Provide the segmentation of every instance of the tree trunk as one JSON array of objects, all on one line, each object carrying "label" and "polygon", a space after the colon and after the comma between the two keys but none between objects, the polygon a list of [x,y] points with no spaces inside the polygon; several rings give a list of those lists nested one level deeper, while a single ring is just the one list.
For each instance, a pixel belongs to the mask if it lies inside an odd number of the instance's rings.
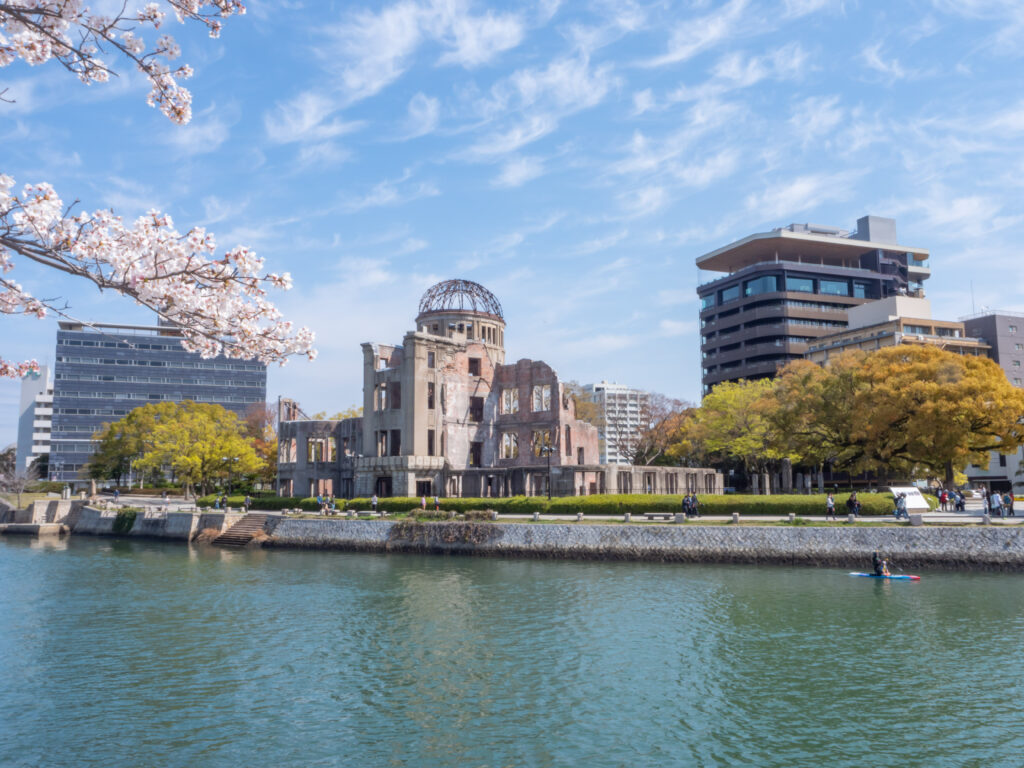
[{"label": "tree trunk", "polygon": [[952,490],[954,487],[954,473],[953,466],[951,461],[947,461],[945,467],[945,482],[944,487],[948,490]]}]

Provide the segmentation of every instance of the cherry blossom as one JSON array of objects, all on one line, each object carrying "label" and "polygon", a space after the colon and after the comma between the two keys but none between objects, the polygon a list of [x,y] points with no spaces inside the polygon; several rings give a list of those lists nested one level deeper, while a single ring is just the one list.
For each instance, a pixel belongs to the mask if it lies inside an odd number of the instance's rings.
[{"label": "cherry blossom", "polygon": [[[175,229],[170,216],[153,210],[128,225],[110,210],[74,214],[48,183],[26,184],[19,195],[14,193],[15,180],[0,173],[0,314],[28,314],[44,317],[53,306],[32,296],[10,277],[16,257],[91,281],[100,289],[114,289],[180,327],[185,348],[207,357],[223,355],[283,363],[293,354],[315,358],[312,331],[292,328],[267,297],[270,289],[287,290],[292,286],[289,274],[263,273],[263,260],[241,245],[216,257],[215,237],[198,226],[182,234]],[[149,44],[145,32],[163,29],[169,10],[179,23],[195,22],[204,25],[212,38],[219,37],[223,18],[246,12],[240,0],[170,0],[149,3],[132,14],[125,9],[115,18],[93,14],[81,0],[0,0],[0,68],[21,60],[33,66],[56,61],[86,84],[106,82],[113,72],[103,55],[124,56],[147,77],[151,88],[146,100],[174,122],[183,125],[191,119],[191,93],[179,83],[193,75],[188,64],[170,65],[180,54],[180,46],[164,30]],[[36,361],[13,363],[0,359],[0,377],[17,377],[39,368]]]}]

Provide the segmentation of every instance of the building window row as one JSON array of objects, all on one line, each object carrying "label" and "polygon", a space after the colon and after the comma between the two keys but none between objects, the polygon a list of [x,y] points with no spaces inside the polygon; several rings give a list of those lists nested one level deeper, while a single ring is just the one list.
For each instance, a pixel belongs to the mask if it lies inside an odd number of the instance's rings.
[{"label": "building window row", "polygon": [[256,371],[262,370],[260,366],[251,366],[220,363],[211,363],[180,361],[149,360],[135,359],[112,359],[61,355],[56,355],[56,362],[61,363],[75,364],[145,366],[211,370]]}]

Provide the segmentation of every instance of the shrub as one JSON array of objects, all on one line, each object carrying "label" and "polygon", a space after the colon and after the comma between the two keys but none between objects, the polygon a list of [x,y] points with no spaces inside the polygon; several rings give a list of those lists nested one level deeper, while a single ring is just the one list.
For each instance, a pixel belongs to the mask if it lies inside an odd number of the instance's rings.
[{"label": "shrub", "polygon": [[114,533],[127,533],[132,529],[137,513],[139,510],[135,508],[124,508],[117,512],[112,528]]}]

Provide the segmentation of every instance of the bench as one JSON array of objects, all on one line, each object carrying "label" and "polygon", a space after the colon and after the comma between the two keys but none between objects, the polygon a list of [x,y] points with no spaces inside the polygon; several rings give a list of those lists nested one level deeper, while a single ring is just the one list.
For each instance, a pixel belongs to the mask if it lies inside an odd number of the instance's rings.
[{"label": "bench", "polygon": [[676,513],[672,512],[646,512],[645,516],[647,520],[653,520],[658,518],[662,518],[667,520],[674,519]]}]

